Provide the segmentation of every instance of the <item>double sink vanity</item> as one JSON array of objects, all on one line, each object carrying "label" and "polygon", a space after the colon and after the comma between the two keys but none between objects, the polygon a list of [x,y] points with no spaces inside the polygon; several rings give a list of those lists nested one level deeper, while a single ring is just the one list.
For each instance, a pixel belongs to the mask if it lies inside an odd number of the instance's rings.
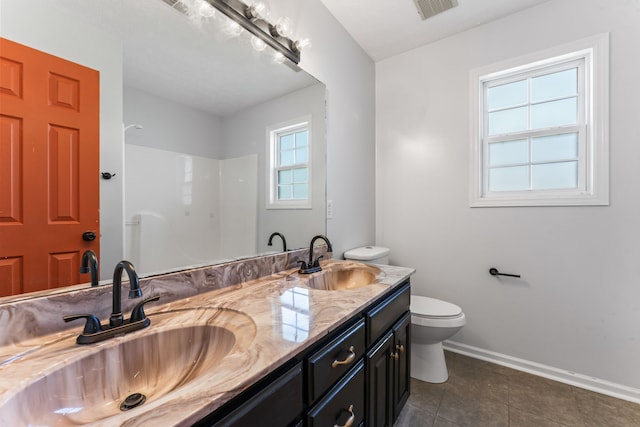
[{"label": "double sink vanity", "polygon": [[[309,254],[304,249],[140,279],[144,298],[159,296],[159,301],[145,305],[150,327],[88,345],[75,343],[82,330],[81,322],[66,324],[62,319],[65,314],[88,312],[104,320],[108,316],[111,286],[77,287],[73,290],[20,299],[0,305],[0,425],[66,426],[86,424],[112,426],[224,425],[325,426],[391,425],[408,397],[410,354],[409,278],[414,269],[388,266],[372,266],[350,261],[325,260],[320,263],[322,270],[308,275],[299,274],[296,265]],[[137,301],[123,299],[123,311],[127,316]],[[321,255],[325,248],[316,248]]]}]

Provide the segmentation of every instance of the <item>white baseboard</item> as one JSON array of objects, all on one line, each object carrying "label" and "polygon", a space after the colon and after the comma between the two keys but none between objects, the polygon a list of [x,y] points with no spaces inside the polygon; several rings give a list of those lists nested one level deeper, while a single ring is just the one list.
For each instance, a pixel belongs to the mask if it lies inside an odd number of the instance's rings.
[{"label": "white baseboard", "polygon": [[525,360],[452,341],[445,341],[443,344],[444,349],[453,352],[518,370],[599,393],[640,404],[640,389],[634,388],[604,380],[580,374]]}]

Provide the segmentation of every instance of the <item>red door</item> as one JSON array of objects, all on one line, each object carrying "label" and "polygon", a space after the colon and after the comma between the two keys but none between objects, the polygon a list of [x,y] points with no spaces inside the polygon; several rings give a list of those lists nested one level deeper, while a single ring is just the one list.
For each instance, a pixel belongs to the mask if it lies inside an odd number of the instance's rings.
[{"label": "red door", "polygon": [[[0,297],[59,287],[89,281],[88,275],[78,274],[83,250],[91,249],[99,255],[99,72],[5,39],[0,37]],[[95,233],[95,241],[85,241],[82,234],[88,231]]]}]

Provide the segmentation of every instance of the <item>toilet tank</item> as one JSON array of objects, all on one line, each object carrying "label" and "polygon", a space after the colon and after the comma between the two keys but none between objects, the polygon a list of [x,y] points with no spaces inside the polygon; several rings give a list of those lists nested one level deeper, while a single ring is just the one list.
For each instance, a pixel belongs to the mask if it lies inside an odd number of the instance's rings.
[{"label": "toilet tank", "polygon": [[347,260],[353,260],[369,264],[381,264],[385,265],[389,263],[389,255],[390,249],[384,247],[372,246],[365,246],[352,249],[344,252],[344,258]]}]

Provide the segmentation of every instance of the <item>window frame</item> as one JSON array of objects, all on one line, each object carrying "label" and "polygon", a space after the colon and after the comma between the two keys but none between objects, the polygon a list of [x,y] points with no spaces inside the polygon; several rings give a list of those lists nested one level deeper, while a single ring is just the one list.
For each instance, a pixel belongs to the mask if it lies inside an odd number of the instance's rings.
[{"label": "window frame", "polygon": [[[470,183],[469,207],[526,206],[570,206],[609,205],[609,34],[605,33],[514,59],[471,70],[470,75],[470,118],[471,122]],[[489,111],[486,107],[486,87],[493,86],[573,67],[577,64],[583,68],[578,73],[584,80],[584,93],[578,94],[579,115],[577,124],[545,128],[485,137]],[[501,191],[488,192],[488,153],[489,143],[576,132],[579,136],[578,169],[578,188],[568,189]],[[529,166],[533,163],[529,157]]]},{"label": "window frame", "polygon": [[[312,209],[312,123],[311,116],[305,116],[299,118],[276,124],[267,127],[266,133],[268,158],[266,167],[268,176],[267,179],[268,184],[266,206],[267,209]],[[308,157],[306,163],[297,163],[283,169],[290,169],[303,166],[307,168],[308,176],[308,197],[305,199],[289,200],[278,200],[278,189],[277,172],[282,169],[278,165],[278,156],[279,150],[278,146],[279,136],[283,134],[288,134],[301,129],[306,129],[307,133],[307,143]]]}]

